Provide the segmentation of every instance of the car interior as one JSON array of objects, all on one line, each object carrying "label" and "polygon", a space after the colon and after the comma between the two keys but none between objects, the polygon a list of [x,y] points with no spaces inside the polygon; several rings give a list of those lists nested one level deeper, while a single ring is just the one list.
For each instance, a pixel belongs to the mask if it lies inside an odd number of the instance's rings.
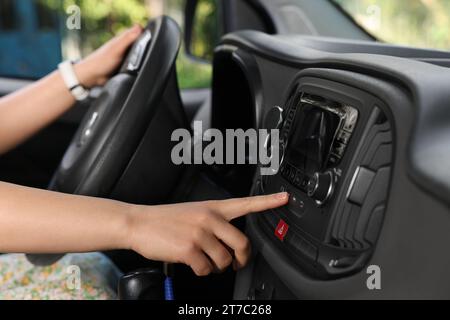
[{"label": "car interior", "polygon": [[[88,102],[78,106],[26,143],[0,158],[0,180],[60,192],[101,197],[149,205],[241,197],[289,191],[290,197],[288,206],[233,221],[252,242],[252,261],[245,269],[199,278],[185,265],[173,265],[174,292],[178,300],[198,300],[389,299],[450,298],[450,281],[446,281],[450,259],[445,246],[450,242],[450,146],[448,139],[450,132],[450,52],[390,44],[377,40],[332,0],[218,0],[220,34],[214,46],[212,65],[213,74],[210,88],[180,89],[177,73],[177,56],[184,51],[193,56],[198,9],[202,0],[186,0],[183,7],[184,22],[180,25],[168,15],[151,19],[115,76],[103,88],[97,88]],[[204,128],[280,130],[280,170],[272,176],[261,176],[258,165],[174,165],[171,160],[171,133],[178,128],[192,130],[193,121],[202,121]],[[121,285],[122,297],[132,299],[156,299],[152,279],[163,272],[163,263],[148,261],[127,250],[106,253],[126,275]],[[32,80],[2,77],[0,81],[0,95],[6,95],[29,84]],[[368,290],[368,266],[379,266],[382,272],[382,290]],[[28,258],[37,265],[47,264],[60,256],[33,255]],[[280,232],[280,228],[289,228],[287,233]]]}]

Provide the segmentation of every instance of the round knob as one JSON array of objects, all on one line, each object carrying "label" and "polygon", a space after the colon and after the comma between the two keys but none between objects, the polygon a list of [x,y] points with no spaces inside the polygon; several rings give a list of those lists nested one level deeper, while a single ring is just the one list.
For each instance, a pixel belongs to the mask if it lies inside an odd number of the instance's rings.
[{"label": "round knob", "polygon": [[326,203],[331,197],[334,191],[334,176],[332,172],[328,171],[324,173],[315,173],[313,177],[310,180],[308,184],[307,189],[308,196],[315,200],[318,205],[322,205]]},{"label": "round knob", "polygon": [[274,155],[273,148],[279,148],[279,155],[280,159],[278,168],[277,168],[272,171],[276,174],[278,172],[279,168],[284,160],[285,147],[282,141],[277,145],[273,145],[272,137],[272,133],[270,130],[275,130],[280,129],[283,123],[283,110],[280,106],[275,106],[268,111],[265,116],[264,125],[266,130],[269,130],[269,133],[264,143],[264,147],[271,161]]},{"label": "round knob", "polygon": [[265,129],[270,130],[276,129],[280,129],[280,127],[283,121],[283,110],[281,107],[277,106],[272,108],[267,112],[265,119]]},{"label": "round knob", "polygon": [[270,133],[267,137],[264,144],[265,151],[267,155],[269,158],[269,163],[266,167],[271,167],[272,161],[274,157],[274,149],[278,147],[278,153],[279,159],[276,161],[278,161],[278,165],[276,168],[272,168],[272,172],[276,175],[279,171],[279,170],[284,162],[285,154],[285,146],[283,141],[281,141],[277,144],[272,145],[272,134]]}]

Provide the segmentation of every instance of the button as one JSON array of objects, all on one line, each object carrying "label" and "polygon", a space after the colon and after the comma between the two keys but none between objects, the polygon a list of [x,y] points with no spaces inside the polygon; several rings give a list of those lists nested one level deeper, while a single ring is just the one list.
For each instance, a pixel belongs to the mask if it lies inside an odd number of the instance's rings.
[{"label": "button", "polygon": [[344,154],[346,149],[346,145],[342,143],[336,143],[334,147],[334,153],[340,157],[342,157]]},{"label": "button", "polygon": [[139,40],[136,43],[130,54],[128,61],[127,71],[133,72],[138,71],[142,63],[144,57],[145,51],[148,45],[152,38],[152,33],[148,30],[146,30],[141,36]]},{"label": "button", "polygon": [[142,46],[139,45],[133,52],[131,57],[130,58],[129,62],[131,66],[131,67],[136,68],[139,63],[139,60],[141,56],[143,50]]},{"label": "button", "polygon": [[133,51],[131,56],[129,60],[128,69],[130,71],[134,71],[138,70],[143,57],[143,55],[145,48],[140,43]]},{"label": "button", "polygon": [[303,176],[300,172],[297,172],[297,174],[295,178],[294,185],[298,187],[300,187],[302,182]]},{"label": "button", "polygon": [[289,179],[292,183],[293,182],[295,181],[296,173],[295,169],[291,169],[289,173]]},{"label": "button", "polygon": [[288,165],[284,167],[282,172],[283,178],[284,176],[287,180],[289,178],[290,172],[291,171],[289,166]]},{"label": "button", "polygon": [[291,178],[293,174],[295,178],[295,173],[296,173],[294,168],[288,164],[287,166],[286,164],[286,168],[285,172],[284,177],[289,181],[294,178]]},{"label": "button", "polygon": [[363,167],[358,167],[354,175],[351,183],[349,189],[347,197],[348,201],[349,201],[360,206],[364,203],[365,198],[369,190],[376,175],[376,173],[370,170]]},{"label": "button", "polygon": [[305,176],[304,177],[301,182],[300,187],[302,190],[306,191],[306,189],[309,183],[309,178]]},{"label": "button", "polygon": [[351,137],[351,133],[345,131],[341,131],[339,134],[338,139],[340,142],[347,145],[349,142]]},{"label": "button", "polygon": [[291,112],[290,112],[288,116],[288,118],[291,122],[294,118],[295,116],[295,113]]},{"label": "button", "polygon": [[291,194],[289,201],[288,206],[289,211],[293,214],[298,218],[302,218],[305,212],[305,203],[301,198],[301,197],[295,194]]},{"label": "button", "polygon": [[[298,206],[302,208],[304,207],[304,205],[303,201],[300,200],[297,195],[293,194],[292,196],[291,194],[289,201],[289,205],[296,206],[294,207]],[[301,205],[299,204],[302,203]]]},{"label": "button", "polygon": [[351,132],[355,129],[358,118],[359,117],[358,110],[355,109],[350,107],[346,107],[346,118],[344,126],[344,130]]},{"label": "button", "polygon": [[275,235],[280,241],[284,241],[289,229],[289,225],[283,220],[281,219],[278,224],[275,230]]},{"label": "button", "polygon": [[337,155],[333,154],[331,154],[329,158],[329,163],[332,165],[336,165],[338,164],[340,159]]}]

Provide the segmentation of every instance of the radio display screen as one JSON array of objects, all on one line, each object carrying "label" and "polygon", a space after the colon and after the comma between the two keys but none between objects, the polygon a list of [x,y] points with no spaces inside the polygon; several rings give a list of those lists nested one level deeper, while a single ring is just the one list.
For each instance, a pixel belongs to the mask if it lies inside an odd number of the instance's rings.
[{"label": "radio display screen", "polygon": [[290,139],[288,150],[288,159],[291,164],[308,175],[323,171],[326,167],[332,145],[341,122],[341,118],[335,113],[308,104],[304,104],[299,107],[294,125],[294,129]]}]

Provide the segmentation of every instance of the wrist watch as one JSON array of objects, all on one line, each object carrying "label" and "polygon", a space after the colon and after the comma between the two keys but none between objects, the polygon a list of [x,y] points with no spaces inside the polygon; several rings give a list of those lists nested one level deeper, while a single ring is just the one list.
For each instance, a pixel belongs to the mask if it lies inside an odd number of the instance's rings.
[{"label": "wrist watch", "polygon": [[73,67],[73,62],[69,61],[66,61],[59,64],[58,68],[66,85],[70,91],[77,101],[83,101],[89,97],[90,91],[85,88],[81,85]]}]

